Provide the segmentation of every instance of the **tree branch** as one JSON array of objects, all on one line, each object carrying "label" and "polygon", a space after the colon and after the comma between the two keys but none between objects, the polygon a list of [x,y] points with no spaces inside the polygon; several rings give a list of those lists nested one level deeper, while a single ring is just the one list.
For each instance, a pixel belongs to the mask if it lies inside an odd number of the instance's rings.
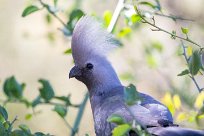
[{"label": "tree branch", "polygon": [[[190,75],[188,76],[191,78],[199,92],[200,94],[203,89],[199,87],[199,86],[196,80],[193,75],[189,72]],[[182,40],[181,39],[181,43],[183,50],[183,55],[185,59],[186,63],[187,61],[187,66],[189,62],[188,63],[188,58],[186,53],[186,49],[184,48],[186,48]],[[190,72],[189,68],[188,69]]]},{"label": "tree branch", "polygon": [[178,39],[184,40],[197,46],[200,48],[204,48],[202,46],[195,42],[191,40],[187,37],[186,38],[179,36],[164,29],[159,27],[160,26],[155,25],[155,23],[152,23],[145,19],[144,17],[140,12],[137,7],[137,6],[134,5],[134,8],[136,12],[141,18],[143,23],[146,23],[155,28],[155,30],[164,32],[170,35],[175,37],[176,38],[180,38]]},{"label": "tree branch", "polygon": [[47,11],[57,19],[66,29],[67,26],[65,22],[64,24],[64,21],[53,12],[49,9],[49,5],[48,5],[41,0],[39,0],[40,4],[47,9]]}]

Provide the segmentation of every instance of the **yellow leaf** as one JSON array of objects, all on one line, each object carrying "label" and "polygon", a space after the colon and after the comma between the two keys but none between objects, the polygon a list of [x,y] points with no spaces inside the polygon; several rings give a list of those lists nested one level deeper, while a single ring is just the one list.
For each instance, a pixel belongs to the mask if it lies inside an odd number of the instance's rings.
[{"label": "yellow leaf", "polygon": [[104,21],[105,28],[106,27],[108,27],[110,23],[112,16],[112,15],[111,11],[107,10],[106,10],[103,15]]},{"label": "yellow leaf", "polygon": [[192,51],[193,53],[192,48],[192,46],[188,46],[187,49],[187,54],[188,56],[192,56]]},{"label": "yellow leaf", "polygon": [[162,98],[162,103],[163,101],[164,105],[166,105],[172,114],[174,115],[175,111],[175,109],[171,95],[169,92],[166,92],[166,93],[163,99]]},{"label": "yellow leaf", "polygon": [[187,120],[188,115],[186,113],[182,112],[180,113],[179,113],[176,119],[176,120],[180,122],[183,121]]},{"label": "yellow leaf", "polygon": [[174,105],[176,109],[180,109],[181,105],[181,101],[179,95],[178,96],[177,94],[173,96],[173,99]]},{"label": "yellow leaf", "polygon": [[198,95],[194,104],[195,107],[199,109],[202,107],[204,100],[204,92],[203,91],[199,94]]}]

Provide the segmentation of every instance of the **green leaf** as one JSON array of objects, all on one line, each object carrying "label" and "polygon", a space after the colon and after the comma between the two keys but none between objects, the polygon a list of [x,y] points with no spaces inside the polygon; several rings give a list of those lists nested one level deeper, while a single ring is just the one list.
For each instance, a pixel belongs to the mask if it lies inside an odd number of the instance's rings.
[{"label": "green leaf", "polygon": [[130,27],[124,27],[124,29],[123,27],[117,35],[120,39],[121,38],[127,36],[129,33],[130,35],[131,29]]},{"label": "green leaf", "polygon": [[30,136],[28,135],[22,130],[15,130],[12,132],[11,133],[9,136]]},{"label": "green leaf", "polygon": [[42,84],[42,88],[39,89],[40,93],[40,96],[47,102],[48,102],[53,98],[55,94],[54,95],[54,91],[52,87],[49,82],[49,81],[42,79],[41,79],[38,81]]},{"label": "green leaf", "polygon": [[1,106],[0,107],[0,114],[6,121],[8,118],[8,114],[5,108]]},{"label": "green leaf", "polygon": [[190,73],[188,69],[187,69],[183,71],[179,74],[176,76],[182,76]]},{"label": "green leaf", "polygon": [[56,111],[63,119],[65,117],[67,113],[67,109],[63,106],[59,105],[55,105],[54,111]]},{"label": "green leaf", "polygon": [[4,92],[6,95],[6,96],[10,98],[10,97],[18,99],[22,98],[23,90],[25,84],[19,84],[16,80],[14,76],[7,78],[5,81],[3,86]]},{"label": "green leaf", "polygon": [[45,19],[47,23],[47,24],[51,24],[52,20],[51,16],[49,15],[51,14],[46,14]]},{"label": "green leaf", "polygon": [[26,114],[25,118],[26,120],[30,120],[32,118],[32,114]]},{"label": "green leaf", "polygon": [[72,49],[71,48],[66,50],[65,49],[64,54],[72,54]]},{"label": "green leaf", "polygon": [[145,5],[150,7],[154,9],[158,7],[156,6],[155,5],[151,3],[146,1],[139,2],[140,5]]},{"label": "green leaf", "polygon": [[37,132],[33,135],[36,136],[50,136],[52,135],[41,133],[43,132]]},{"label": "green leaf", "polygon": [[7,130],[8,130],[11,125],[9,121],[7,121],[3,123],[4,128]]},{"label": "green leaf", "polygon": [[29,135],[30,133],[31,135],[31,132],[28,126],[24,124],[20,124],[22,125],[19,125],[19,128],[25,132],[25,133]]},{"label": "green leaf", "polygon": [[123,136],[129,132],[131,128],[132,127],[128,124],[123,124],[121,125],[120,125],[114,128],[112,132],[112,135],[115,136]]},{"label": "green leaf", "polygon": [[69,21],[68,21],[66,30],[69,31],[65,33],[64,31],[64,34],[69,36],[70,35],[71,35],[77,22],[84,14],[84,12],[82,10],[78,9],[74,10],[73,10],[70,15],[69,17]]},{"label": "green leaf", "polygon": [[108,27],[110,23],[112,16],[112,12],[108,10],[106,10],[103,15],[103,18],[105,27]]},{"label": "green leaf", "polygon": [[189,30],[188,28],[181,27],[182,33],[184,34],[188,34]]},{"label": "green leaf", "polygon": [[135,14],[131,16],[131,20],[133,24],[141,21],[141,17],[138,15]]},{"label": "green leaf", "polygon": [[36,107],[37,105],[41,103],[41,96],[38,96],[38,97],[34,99],[32,103],[32,107]]},{"label": "green leaf", "polygon": [[171,36],[172,39],[176,39],[176,32],[177,31],[173,30]]},{"label": "green leaf", "polygon": [[189,60],[189,64],[188,62],[190,72],[192,75],[196,75],[202,66],[200,53],[197,49],[196,51],[193,51],[193,53]]},{"label": "green leaf", "polygon": [[134,105],[136,102],[141,100],[139,94],[136,89],[136,87],[132,84],[131,84],[125,88],[124,93],[124,99],[127,105]]},{"label": "green leaf", "polygon": [[122,118],[123,117],[117,114],[112,114],[112,115],[108,117],[107,121],[109,122],[116,123],[114,124],[120,125],[125,123],[124,119]]},{"label": "green leaf", "polygon": [[68,105],[71,105],[70,99],[68,95],[68,97],[62,96],[55,96],[54,98],[65,102],[67,106]]},{"label": "green leaf", "polygon": [[22,16],[23,17],[24,17],[30,14],[39,10],[41,10],[37,7],[32,5],[28,7],[23,11]]},{"label": "green leaf", "polygon": [[159,52],[162,52],[163,51],[163,47],[161,43],[157,41],[153,42],[152,45],[153,49],[155,49]]},{"label": "green leaf", "polygon": [[54,0],[54,5],[56,8],[58,0]]},{"label": "green leaf", "polygon": [[8,132],[2,123],[0,121],[0,136],[9,136],[8,133]]}]

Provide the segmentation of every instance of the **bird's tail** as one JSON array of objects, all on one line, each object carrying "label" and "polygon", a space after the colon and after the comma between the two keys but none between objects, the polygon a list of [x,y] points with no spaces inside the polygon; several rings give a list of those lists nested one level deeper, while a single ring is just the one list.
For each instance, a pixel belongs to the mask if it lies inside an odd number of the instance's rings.
[{"label": "bird's tail", "polygon": [[154,128],[150,128],[146,129],[148,130],[150,134],[158,136],[204,136],[204,130],[195,130],[186,128],[176,127],[155,127]]}]

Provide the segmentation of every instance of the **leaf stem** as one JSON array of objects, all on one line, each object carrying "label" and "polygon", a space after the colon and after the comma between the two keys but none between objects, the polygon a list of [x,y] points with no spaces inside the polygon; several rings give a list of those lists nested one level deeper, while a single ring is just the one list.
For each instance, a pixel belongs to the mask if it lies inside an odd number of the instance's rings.
[{"label": "leaf stem", "polygon": [[67,26],[65,22],[64,24],[64,21],[53,12],[49,9],[49,5],[48,5],[41,0],[39,0],[40,4],[47,9],[47,11],[57,19],[66,29]]},{"label": "leaf stem", "polygon": [[[199,92],[200,94],[203,89],[199,87],[199,86],[196,80],[192,74],[191,73],[191,72],[188,73],[190,74],[189,77],[191,78]],[[183,55],[188,66],[189,61],[188,63],[188,58],[186,53],[186,49],[184,48],[186,48],[182,40],[181,39],[181,43],[183,50]],[[189,66],[188,69],[189,71]]]}]

